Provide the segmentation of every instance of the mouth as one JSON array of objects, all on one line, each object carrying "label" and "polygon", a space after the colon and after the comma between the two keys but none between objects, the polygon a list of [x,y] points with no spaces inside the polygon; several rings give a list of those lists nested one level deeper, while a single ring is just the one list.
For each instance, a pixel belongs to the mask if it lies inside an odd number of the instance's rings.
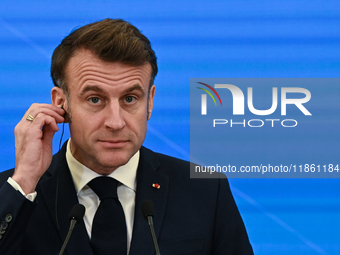
[{"label": "mouth", "polygon": [[112,148],[110,149],[120,148],[126,145],[129,141],[127,140],[99,140],[99,143],[105,148]]}]

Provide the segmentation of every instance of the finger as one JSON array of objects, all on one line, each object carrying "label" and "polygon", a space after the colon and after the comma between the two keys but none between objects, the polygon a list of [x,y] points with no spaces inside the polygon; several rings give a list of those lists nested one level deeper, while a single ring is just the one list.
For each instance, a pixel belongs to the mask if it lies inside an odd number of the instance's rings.
[{"label": "finger", "polygon": [[63,119],[59,118],[64,116],[65,112],[64,110],[53,105],[41,104],[33,104],[30,108],[26,113],[26,115],[30,114],[31,115],[35,118],[39,113],[44,113],[53,117],[56,118],[57,121],[61,121]]},{"label": "finger", "polygon": [[35,104],[37,103],[31,105],[31,106],[26,112],[22,119],[23,120],[27,120],[27,116],[31,115],[34,119],[39,113],[43,113],[50,116],[51,116],[56,119],[57,122],[60,123],[64,122],[64,118],[63,117],[65,113],[66,112],[62,109],[57,107],[58,106],[47,104]]},{"label": "finger", "polygon": [[37,115],[43,114],[51,117],[55,119],[57,123],[61,123],[65,120],[63,115],[64,115],[65,112],[62,109],[63,113],[62,111],[63,114],[61,115],[57,112],[53,110],[44,108],[40,108],[38,112],[36,113],[34,113],[33,112],[34,116],[39,116]]},{"label": "finger", "polygon": [[[48,144],[52,144],[53,137],[55,133],[55,132],[59,131],[53,128],[53,126],[49,125],[44,125],[44,127],[42,129],[42,134],[43,132],[42,139],[42,140],[46,142]],[[57,128],[58,130],[58,127]]]},{"label": "finger", "polygon": [[[34,119],[33,121],[24,120],[19,122],[16,126],[14,130],[14,135],[15,133],[16,138],[20,139],[24,137],[28,137],[32,138],[41,139],[43,136],[42,130],[41,130],[45,125],[49,126],[49,130],[53,131],[53,134],[59,130],[55,116],[53,117],[49,115],[47,115],[43,113],[39,113]],[[61,121],[65,120],[64,119],[63,117],[59,117],[60,122]]]},{"label": "finger", "polygon": [[46,108],[57,111],[57,112],[59,111],[61,115],[63,110],[63,109],[60,108],[56,106],[51,104],[47,104],[33,103],[26,112],[27,116],[32,110],[42,108]]},{"label": "finger", "polygon": [[45,130],[48,126],[48,130],[50,130],[54,132],[57,132],[59,129],[57,125],[56,119],[51,116],[41,113],[39,113],[32,123],[32,127],[35,126],[40,129],[45,127]]},{"label": "finger", "polygon": [[64,116],[52,110],[43,108],[40,108],[39,111],[34,112],[33,110],[28,116],[33,117],[30,119],[27,117],[22,120],[22,122],[26,123],[26,124],[34,122],[38,115],[43,115],[48,116],[54,118],[57,123],[61,123],[65,121],[65,120]]}]

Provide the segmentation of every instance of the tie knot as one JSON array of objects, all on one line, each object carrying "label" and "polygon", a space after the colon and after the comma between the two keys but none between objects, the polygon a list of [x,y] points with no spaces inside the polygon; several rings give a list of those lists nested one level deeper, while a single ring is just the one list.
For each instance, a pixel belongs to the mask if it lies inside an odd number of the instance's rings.
[{"label": "tie knot", "polygon": [[118,181],[115,179],[110,177],[100,176],[102,177],[97,177],[92,180],[88,183],[88,185],[97,195],[101,201],[107,198],[118,198],[117,195],[117,189]]}]

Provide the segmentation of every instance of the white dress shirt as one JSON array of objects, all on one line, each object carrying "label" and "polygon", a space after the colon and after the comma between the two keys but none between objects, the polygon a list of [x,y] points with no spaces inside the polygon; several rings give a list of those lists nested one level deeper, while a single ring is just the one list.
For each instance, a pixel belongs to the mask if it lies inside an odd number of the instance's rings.
[{"label": "white dress shirt", "polygon": [[[70,148],[70,139],[67,145],[66,158],[73,180],[76,190],[79,202],[85,206],[86,210],[84,218],[85,225],[89,236],[91,239],[92,222],[100,201],[98,197],[87,184],[94,178],[101,176],[92,170],[88,168],[75,159],[72,154]],[[119,181],[120,183],[117,188],[118,198],[124,210],[127,228],[127,250],[129,254],[134,219],[136,186],[136,176],[140,153],[138,151],[129,161],[129,162],[113,171],[109,176]]]}]

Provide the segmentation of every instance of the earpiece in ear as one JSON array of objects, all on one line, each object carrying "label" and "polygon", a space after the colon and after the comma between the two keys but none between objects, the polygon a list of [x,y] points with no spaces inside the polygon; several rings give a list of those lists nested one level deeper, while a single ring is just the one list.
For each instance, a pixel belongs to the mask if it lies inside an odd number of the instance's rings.
[{"label": "earpiece in ear", "polygon": [[64,109],[64,105],[62,105],[61,108],[62,109],[65,111],[64,118],[65,118],[65,122],[68,122],[67,116],[68,118],[67,113],[68,112]]},{"label": "earpiece in ear", "polygon": [[67,114],[67,111],[64,109],[64,105],[62,105],[61,108],[62,109],[66,112],[64,113]]}]

